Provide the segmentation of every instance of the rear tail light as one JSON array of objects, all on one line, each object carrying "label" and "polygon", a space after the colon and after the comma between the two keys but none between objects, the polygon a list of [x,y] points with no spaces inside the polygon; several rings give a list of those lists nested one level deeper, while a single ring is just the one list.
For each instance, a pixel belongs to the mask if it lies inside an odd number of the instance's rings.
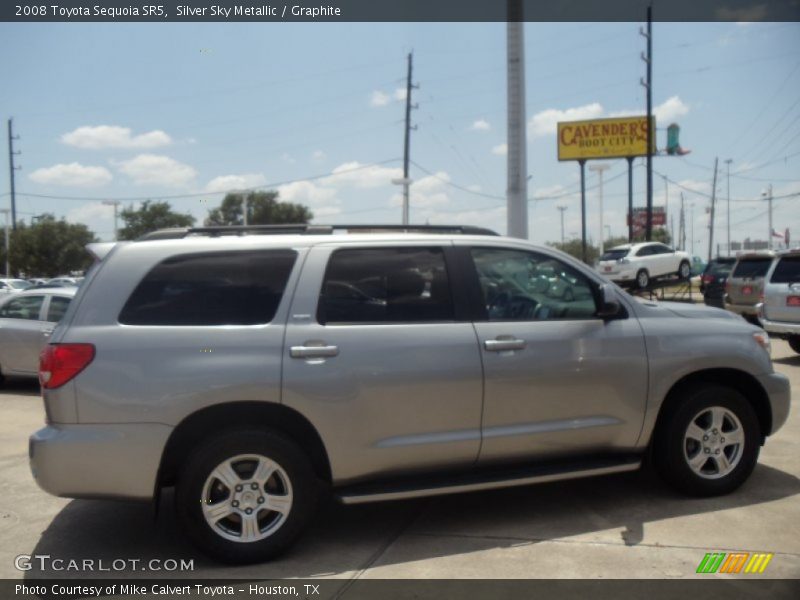
[{"label": "rear tail light", "polygon": [[93,344],[51,344],[45,347],[40,356],[39,381],[43,388],[52,389],[60,387],[75,377],[91,363],[95,356],[95,348]]},{"label": "rear tail light", "polygon": [[702,282],[706,284],[712,283],[715,281],[715,277],[712,275],[708,274],[702,276]]}]

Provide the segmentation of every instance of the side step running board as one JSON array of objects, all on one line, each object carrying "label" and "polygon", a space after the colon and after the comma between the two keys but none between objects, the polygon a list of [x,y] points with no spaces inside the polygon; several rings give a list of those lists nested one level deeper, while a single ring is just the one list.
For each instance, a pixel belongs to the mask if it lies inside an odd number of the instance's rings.
[{"label": "side step running board", "polygon": [[471,473],[465,473],[440,479],[420,478],[404,483],[395,481],[384,484],[365,484],[343,488],[335,492],[336,498],[344,504],[357,504],[373,502],[389,501],[502,488],[603,475],[638,470],[641,466],[641,457],[633,457],[599,460],[557,465],[533,466],[511,470]]}]

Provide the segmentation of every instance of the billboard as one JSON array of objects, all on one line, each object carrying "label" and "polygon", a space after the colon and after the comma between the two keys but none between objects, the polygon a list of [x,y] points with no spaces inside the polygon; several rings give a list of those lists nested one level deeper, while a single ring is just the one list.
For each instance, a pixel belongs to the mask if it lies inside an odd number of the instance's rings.
[{"label": "billboard", "polygon": [[[646,229],[647,211],[647,207],[635,207],[633,210],[633,222],[632,231],[634,238],[644,234]],[[659,226],[666,226],[666,213],[663,206],[654,206],[652,209],[652,224],[654,227]],[[629,215],[626,224],[631,225],[631,220]]]},{"label": "billboard", "polygon": [[[558,161],[572,160],[618,158],[647,155],[647,137],[648,125],[646,116],[627,117],[600,119],[581,121],[559,122],[557,126],[558,140]],[[649,121],[654,133],[652,137],[652,151],[655,155],[655,117]]]}]

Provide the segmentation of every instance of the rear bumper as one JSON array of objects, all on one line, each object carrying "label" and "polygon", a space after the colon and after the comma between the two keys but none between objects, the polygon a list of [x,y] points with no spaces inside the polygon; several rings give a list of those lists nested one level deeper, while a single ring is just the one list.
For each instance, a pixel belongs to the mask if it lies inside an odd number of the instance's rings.
[{"label": "rear bumper", "polygon": [[755,303],[753,304],[736,304],[730,302],[730,299],[727,295],[725,298],[725,308],[730,311],[742,315],[756,316],[758,311]]},{"label": "rear bumper", "polygon": [[766,318],[763,313],[763,307],[759,303],[757,311],[758,320],[765,331],[777,337],[796,335],[800,335],[800,323],[796,322],[774,321]]},{"label": "rear bumper", "polygon": [[29,440],[29,459],[31,471],[38,485],[45,491],[56,496],[76,498],[118,498],[148,500],[153,498],[162,452],[173,428],[158,424],[135,424],[131,425],[105,424],[79,425],[52,424],[34,433]]},{"label": "rear bumper", "polygon": [[772,417],[772,425],[771,430],[767,435],[771,435],[778,431],[787,421],[790,409],[790,380],[785,376],[777,372],[757,377],[767,393],[770,405]]}]

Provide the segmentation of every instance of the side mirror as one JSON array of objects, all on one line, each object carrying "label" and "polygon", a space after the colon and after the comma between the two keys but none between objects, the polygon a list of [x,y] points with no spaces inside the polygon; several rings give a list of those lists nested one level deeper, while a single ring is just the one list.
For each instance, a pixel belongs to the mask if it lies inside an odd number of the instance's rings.
[{"label": "side mirror", "polygon": [[603,319],[611,319],[621,314],[622,308],[618,297],[612,286],[608,284],[604,284],[600,286],[599,293],[601,305],[597,312],[597,316]]}]

